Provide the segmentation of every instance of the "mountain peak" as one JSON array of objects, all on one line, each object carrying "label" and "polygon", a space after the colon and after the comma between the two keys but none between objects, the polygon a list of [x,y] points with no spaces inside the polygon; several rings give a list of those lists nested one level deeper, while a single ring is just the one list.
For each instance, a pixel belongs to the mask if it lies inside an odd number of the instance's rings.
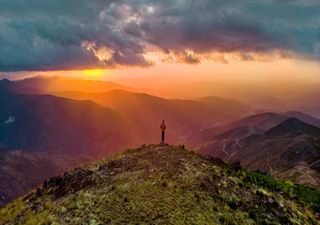
[{"label": "mountain peak", "polygon": [[0,81],[0,92],[9,92],[11,89],[11,83],[13,83],[9,80],[7,79],[3,79],[1,80]]},{"label": "mountain peak", "polygon": [[32,222],[42,224],[50,223],[67,224],[198,224],[233,224],[235,220],[237,224],[269,223],[290,224],[292,220],[300,224],[316,223],[314,207],[316,200],[299,193],[311,193],[313,197],[320,194],[314,190],[303,187],[308,191],[302,192],[300,186],[286,184],[260,174],[246,171],[238,167],[230,167],[213,159],[199,155],[180,146],[144,145],[140,148],[127,150],[122,154],[106,160],[101,161],[75,169],[60,176],[54,177],[44,183],[42,187],[22,199],[14,202],[5,208],[0,209],[0,215],[4,222],[9,221],[13,224],[27,224]]},{"label": "mountain peak", "polygon": [[320,128],[304,122],[294,117],[292,117],[287,119],[278,125],[270,129],[265,133],[266,135],[271,137],[278,136],[289,136],[304,135],[302,134],[309,135],[320,135]]},{"label": "mountain peak", "polygon": [[8,87],[12,82],[10,80],[6,79],[2,79],[1,81],[0,79],[0,88],[4,87]]},{"label": "mountain peak", "polygon": [[306,122],[315,126],[320,127],[320,120],[317,118],[308,114],[302,112],[296,111],[288,111],[283,114],[284,115],[290,118],[290,117],[294,117],[304,122]]}]

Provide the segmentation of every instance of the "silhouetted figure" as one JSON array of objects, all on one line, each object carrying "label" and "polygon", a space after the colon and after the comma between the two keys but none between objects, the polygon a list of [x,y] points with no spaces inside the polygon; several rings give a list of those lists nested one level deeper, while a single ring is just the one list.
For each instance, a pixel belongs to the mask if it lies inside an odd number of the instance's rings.
[{"label": "silhouetted figure", "polygon": [[166,128],[165,121],[163,120],[161,125],[160,126],[162,132],[161,135],[161,144],[165,144],[165,132]]}]

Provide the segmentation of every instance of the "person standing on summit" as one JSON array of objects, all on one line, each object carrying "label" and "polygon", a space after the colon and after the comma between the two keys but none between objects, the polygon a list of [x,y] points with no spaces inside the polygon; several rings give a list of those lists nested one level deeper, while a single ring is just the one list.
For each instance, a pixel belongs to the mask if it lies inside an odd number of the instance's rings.
[{"label": "person standing on summit", "polygon": [[161,143],[159,144],[165,144],[165,132],[166,128],[165,121],[163,120],[160,126],[162,132],[161,135]]}]

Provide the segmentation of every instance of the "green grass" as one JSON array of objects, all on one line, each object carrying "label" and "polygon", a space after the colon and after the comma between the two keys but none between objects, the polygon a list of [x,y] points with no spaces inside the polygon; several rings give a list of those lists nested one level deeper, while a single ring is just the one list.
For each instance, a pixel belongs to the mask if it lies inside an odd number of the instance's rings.
[{"label": "green grass", "polygon": [[320,196],[319,191],[313,188],[302,185],[297,184],[295,185],[288,181],[283,181],[275,179],[269,176],[267,176],[253,172],[247,171],[241,173],[244,173],[243,179],[245,183],[253,184],[267,188],[270,190],[284,193],[284,194],[292,199],[295,199],[303,203],[310,205],[316,211],[320,211]]},{"label": "green grass", "polygon": [[68,173],[60,178],[49,181],[46,187],[39,189],[38,193],[33,193],[24,200],[19,199],[7,207],[0,210],[0,224],[89,224],[93,225],[104,224],[197,224],[201,225],[212,224],[310,224],[319,224],[315,217],[315,211],[319,205],[319,193],[313,189],[274,179],[260,174],[242,170],[238,171],[212,163],[203,157],[180,147],[169,146],[161,148],[153,145],[130,150],[109,159],[103,160],[93,164],[89,164]]}]

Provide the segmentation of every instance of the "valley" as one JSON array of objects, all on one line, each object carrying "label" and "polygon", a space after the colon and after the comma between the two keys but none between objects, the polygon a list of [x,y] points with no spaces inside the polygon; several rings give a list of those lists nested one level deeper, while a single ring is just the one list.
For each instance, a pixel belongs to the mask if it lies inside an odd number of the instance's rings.
[{"label": "valley", "polygon": [[[0,92],[3,93],[0,98],[0,130],[1,164],[0,171],[3,177],[0,187],[1,205],[5,204],[13,199],[30,191],[45,179],[61,173],[76,166],[118,153],[123,149],[137,146],[147,143],[156,143],[160,142],[159,127],[159,121],[164,118],[169,127],[166,138],[168,143],[181,144],[194,148],[203,154],[221,158],[226,162],[230,163],[239,161],[245,168],[262,172],[280,178],[316,187],[319,185],[319,144],[318,133],[307,135],[300,134],[287,137],[278,137],[277,131],[272,137],[265,133],[293,116],[301,121],[319,126],[320,120],[305,113],[295,111],[279,112],[263,112],[238,100],[216,97],[206,97],[195,100],[173,99],[167,99],[143,93],[131,92],[133,88],[102,82],[91,82],[91,87],[104,92],[78,92],[86,81],[77,81],[71,89],[63,89],[64,78],[33,78],[15,82],[5,80],[0,82]],[[287,157],[294,157],[296,149],[306,156],[295,160]],[[288,132],[293,131],[295,127],[288,127]],[[73,79],[66,79],[65,83],[70,83]],[[47,92],[43,87],[50,87]],[[22,174],[19,179],[16,174]]]}]

